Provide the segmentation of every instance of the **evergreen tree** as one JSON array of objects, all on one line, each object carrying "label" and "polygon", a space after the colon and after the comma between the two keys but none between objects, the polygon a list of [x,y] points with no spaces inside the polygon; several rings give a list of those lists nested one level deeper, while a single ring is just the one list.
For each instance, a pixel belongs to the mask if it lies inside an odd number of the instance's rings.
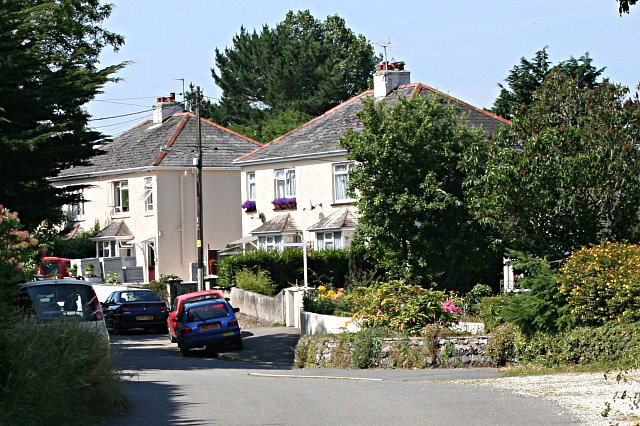
[{"label": "evergreen tree", "polygon": [[346,27],[344,20],[337,16],[328,16],[325,21],[316,20],[307,10],[296,13],[290,11],[283,22],[279,23],[273,28],[264,25],[259,33],[255,30],[251,33],[243,27],[233,39],[233,46],[222,51],[216,48],[215,59],[216,69],[212,69],[213,78],[223,92],[219,103],[209,103],[203,115],[221,124],[261,141],[267,141],[320,114],[366,89],[378,58],[374,54],[373,48],[362,35],[356,35]]},{"label": "evergreen tree", "polygon": [[508,119],[512,119],[516,115],[523,112],[526,107],[531,104],[534,92],[541,87],[545,79],[552,70],[557,70],[577,80],[581,87],[596,87],[598,79],[606,68],[597,69],[592,64],[592,60],[587,53],[577,59],[573,57],[554,66],[550,63],[547,51],[547,46],[537,52],[532,60],[521,58],[520,64],[515,66],[510,72],[506,79],[507,87],[497,84],[502,89],[491,110],[496,114]]},{"label": "evergreen tree", "polygon": [[115,80],[110,76],[125,64],[97,69],[98,57],[103,48],[110,46],[116,49],[123,44],[123,38],[98,26],[111,14],[111,6],[103,4],[98,0],[2,0],[0,10],[0,181],[0,204],[19,213],[23,223],[29,230],[45,219],[56,224],[61,218],[61,205],[71,202],[75,196],[70,191],[78,188],[54,189],[46,179],[56,176],[62,169],[76,165],[84,165],[97,153],[92,146],[102,135],[87,128],[89,116],[83,106],[93,98],[107,82]]}]

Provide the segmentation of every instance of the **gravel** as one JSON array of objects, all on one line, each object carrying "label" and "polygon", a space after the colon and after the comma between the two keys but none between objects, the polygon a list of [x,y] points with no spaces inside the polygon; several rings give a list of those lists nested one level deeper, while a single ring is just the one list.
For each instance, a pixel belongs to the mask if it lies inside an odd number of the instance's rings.
[{"label": "gravel", "polygon": [[[634,370],[623,375],[627,380],[616,381],[617,373],[577,373],[537,376],[514,377],[468,381],[464,382],[485,386],[490,386],[512,390],[519,394],[535,396],[555,401],[560,405],[570,410],[584,421],[584,425],[640,425],[640,410],[637,405],[640,394],[640,370]],[[602,417],[608,402],[610,409],[607,417]]]}]

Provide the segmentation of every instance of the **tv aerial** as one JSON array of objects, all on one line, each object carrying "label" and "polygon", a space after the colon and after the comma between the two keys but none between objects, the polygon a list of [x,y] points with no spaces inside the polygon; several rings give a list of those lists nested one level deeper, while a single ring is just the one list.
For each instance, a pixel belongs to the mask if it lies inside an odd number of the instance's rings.
[{"label": "tv aerial", "polygon": [[387,53],[387,48],[391,49],[391,48],[396,45],[389,39],[385,41],[381,41],[374,43],[381,47],[384,51],[384,63],[388,62]]}]

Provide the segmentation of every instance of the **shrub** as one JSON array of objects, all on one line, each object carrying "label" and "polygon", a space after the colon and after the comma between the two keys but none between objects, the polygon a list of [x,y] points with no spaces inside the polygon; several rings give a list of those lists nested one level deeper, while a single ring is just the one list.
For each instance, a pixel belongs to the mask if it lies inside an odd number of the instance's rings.
[{"label": "shrub", "polygon": [[573,253],[561,269],[559,292],[566,298],[570,314],[567,318],[570,327],[585,325],[596,326],[604,324],[609,321],[629,323],[640,321],[640,244],[605,243],[591,248],[583,248]]},{"label": "shrub", "polygon": [[341,288],[336,290],[332,289],[328,289],[323,284],[315,288],[310,288],[304,293],[303,300],[305,311],[320,314],[342,316],[351,316],[351,304],[349,298],[345,296],[345,289]]},{"label": "shrub", "polygon": [[498,326],[505,323],[503,312],[503,310],[507,303],[509,296],[503,295],[499,295],[501,296],[486,297],[481,298],[479,303],[480,317],[482,321],[485,325],[485,329],[489,332]]},{"label": "shrub", "polygon": [[503,366],[508,362],[513,362],[517,360],[517,356],[520,348],[524,342],[523,337],[518,327],[513,324],[506,323],[498,326],[493,330],[489,344],[487,347],[487,355],[495,362],[496,366]]},{"label": "shrub", "polygon": [[274,296],[276,294],[276,287],[266,271],[262,270],[259,270],[255,272],[249,269],[242,269],[236,273],[235,280],[238,288],[258,293],[269,296]]},{"label": "shrub", "polygon": [[169,299],[169,294],[167,288],[168,283],[172,281],[181,281],[181,278],[175,275],[170,274],[166,275],[162,274],[158,280],[151,281],[143,287],[150,289],[160,296],[161,300],[168,301]]},{"label": "shrub", "polygon": [[62,424],[90,424],[99,422],[97,416],[111,413],[127,404],[119,377],[111,359],[108,346],[103,337],[77,323],[62,321],[45,325],[21,322],[10,327],[3,327],[0,331],[0,378],[2,385],[0,392],[0,424],[8,426],[17,425]]},{"label": "shrub", "polygon": [[354,334],[352,357],[352,368],[359,369],[376,368],[381,357],[383,340],[392,334],[390,330],[384,327],[377,327],[362,330]]},{"label": "shrub", "polygon": [[369,287],[358,287],[348,292],[348,299],[353,305],[353,317],[363,320],[362,324],[366,327],[386,327],[414,335],[418,335],[426,325],[434,323],[448,324],[456,320],[459,301],[445,292],[428,289],[419,286],[406,284],[401,281],[389,281]]},{"label": "shrub", "polygon": [[482,297],[488,297],[492,295],[492,290],[490,286],[482,284],[476,284],[470,291],[465,294],[463,301],[463,312],[466,317],[476,317],[480,315],[480,301]]}]

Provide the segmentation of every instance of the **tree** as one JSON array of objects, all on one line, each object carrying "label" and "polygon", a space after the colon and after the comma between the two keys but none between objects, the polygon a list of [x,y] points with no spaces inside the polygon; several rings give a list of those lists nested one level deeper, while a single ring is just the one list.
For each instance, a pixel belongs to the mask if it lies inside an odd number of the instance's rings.
[{"label": "tree", "polygon": [[500,93],[493,106],[492,112],[510,120],[519,112],[531,104],[534,92],[541,87],[545,79],[552,70],[558,70],[566,75],[577,79],[582,87],[595,87],[598,83],[597,81],[606,68],[597,69],[592,64],[592,58],[586,53],[578,59],[571,58],[551,67],[546,47],[537,52],[532,60],[522,57],[519,65],[514,66],[505,80],[508,87],[498,84],[501,89]]},{"label": "tree", "polygon": [[97,153],[93,145],[102,135],[87,128],[89,115],[82,107],[94,97],[107,82],[115,80],[110,76],[125,64],[116,65],[100,69],[96,67],[101,50],[109,45],[116,49],[124,43],[122,37],[101,28],[99,24],[111,14],[111,7],[96,0],[5,0],[0,9],[0,181],[0,203],[20,213],[23,224],[29,229],[33,229],[44,219],[57,223],[62,217],[60,206],[71,202],[78,197],[71,192],[78,188],[57,189],[52,187],[47,179],[56,176],[61,169],[85,164]]},{"label": "tree", "polygon": [[628,98],[628,89],[605,80],[595,87],[584,87],[581,82],[557,70],[550,74],[525,113],[513,120],[511,128],[505,129],[493,140],[469,150],[467,160],[469,199],[475,215],[481,222],[492,227],[497,238],[501,238],[508,247],[554,260],[582,246],[603,241],[637,241],[640,222],[638,211],[640,203],[640,154],[637,143],[640,138],[640,104],[637,97]]},{"label": "tree", "polygon": [[464,201],[462,184],[464,177],[460,164],[465,146],[472,143],[480,144],[485,138],[483,131],[469,128],[459,115],[455,107],[440,97],[434,95],[400,100],[391,107],[368,100],[359,116],[363,126],[362,131],[349,131],[340,142],[349,152],[348,157],[356,162],[355,170],[350,175],[350,186],[358,192],[359,199],[357,203],[360,214],[358,229],[359,239],[364,243],[376,262],[396,277],[409,279],[423,285],[438,284],[441,288],[468,289],[480,281],[495,281],[497,260],[496,253],[489,249],[489,242],[480,228],[473,222]]},{"label": "tree", "polygon": [[624,13],[629,13],[629,10],[630,6],[637,4],[637,0],[617,0],[619,4],[619,12],[621,16]]},{"label": "tree", "polygon": [[271,28],[264,24],[260,33],[254,30],[252,34],[243,27],[233,39],[233,46],[222,51],[216,48],[215,59],[216,68],[212,69],[213,80],[224,91],[218,103],[208,103],[207,117],[223,125],[242,130],[256,139],[265,141],[273,137],[270,132],[263,133],[264,127],[275,128],[282,134],[310,118],[320,114],[366,89],[378,58],[374,54],[373,48],[362,35],[356,35],[346,27],[344,20],[337,16],[328,16],[325,21],[316,20],[308,11],[288,12],[284,21]]}]

